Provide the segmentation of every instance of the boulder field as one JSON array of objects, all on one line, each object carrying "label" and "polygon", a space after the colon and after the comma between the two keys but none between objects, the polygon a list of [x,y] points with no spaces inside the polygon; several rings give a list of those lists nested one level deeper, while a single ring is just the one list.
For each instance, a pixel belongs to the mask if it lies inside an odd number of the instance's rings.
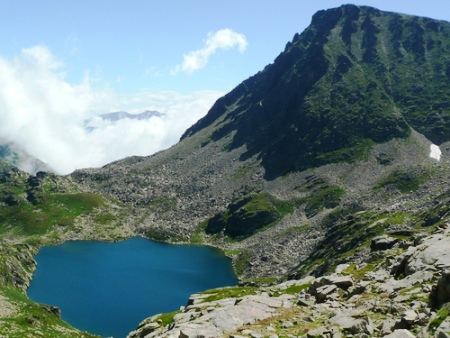
[{"label": "boulder field", "polygon": [[251,337],[255,338],[308,337],[389,337],[393,338],[422,337],[450,338],[450,320],[447,316],[450,310],[450,224],[445,224],[431,234],[400,240],[387,236],[376,237],[372,240],[370,257],[367,262],[360,264],[339,264],[333,273],[319,277],[307,276],[301,279],[285,281],[279,284],[260,286],[245,285],[217,289],[191,295],[186,306],[172,314],[159,314],[146,319],[127,338],[152,338],[159,337],[170,338],[225,337],[232,338]]}]

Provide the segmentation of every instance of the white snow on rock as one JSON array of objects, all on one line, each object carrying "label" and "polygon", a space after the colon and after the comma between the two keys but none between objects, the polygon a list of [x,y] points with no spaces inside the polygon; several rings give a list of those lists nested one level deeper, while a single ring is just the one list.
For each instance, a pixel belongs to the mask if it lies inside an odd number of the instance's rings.
[{"label": "white snow on rock", "polygon": [[430,147],[430,158],[437,159],[435,160],[440,161],[441,155],[442,153],[439,147],[440,146],[434,145],[436,144],[431,144]]}]

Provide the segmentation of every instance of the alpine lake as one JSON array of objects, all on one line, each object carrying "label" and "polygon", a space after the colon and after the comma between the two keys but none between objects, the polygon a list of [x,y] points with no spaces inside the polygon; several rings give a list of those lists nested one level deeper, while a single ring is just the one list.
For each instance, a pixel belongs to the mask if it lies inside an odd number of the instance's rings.
[{"label": "alpine lake", "polygon": [[189,296],[194,293],[217,287],[236,285],[238,281],[232,269],[231,260],[215,249],[203,246],[165,244],[136,237],[127,240],[111,243],[92,241],[70,241],[55,246],[43,247],[35,258],[38,264],[27,294],[29,298],[36,302],[58,306],[61,310],[61,318],[78,329],[105,337],[122,338],[135,329],[142,320],[155,314],[179,310],[180,306],[186,305]]}]

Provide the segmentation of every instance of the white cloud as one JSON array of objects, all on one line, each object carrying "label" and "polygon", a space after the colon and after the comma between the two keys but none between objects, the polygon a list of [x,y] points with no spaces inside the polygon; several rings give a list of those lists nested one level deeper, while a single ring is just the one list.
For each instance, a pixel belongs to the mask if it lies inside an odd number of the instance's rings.
[{"label": "white cloud", "polygon": [[[78,168],[97,167],[124,157],[134,155],[148,155],[175,144],[183,132],[205,114],[219,96],[224,93],[212,91],[200,91],[186,95],[175,92],[151,92],[145,91],[132,95],[119,95],[106,87],[99,89],[93,87],[91,79],[86,75],[82,83],[74,85],[65,81],[63,64],[54,58],[50,51],[43,45],[22,50],[22,54],[13,60],[8,60],[0,57],[0,137],[15,143],[32,155],[44,161],[61,174],[69,173]],[[143,121],[127,119],[107,124],[90,132],[85,129],[84,121],[99,114],[117,111],[126,111],[130,113],[139,113],[147,110],[157,110],[165,115],[159,117],[155,116],[148,120]]]},{"label": "white cloud", "polygon": [[230,29],[223,29],[213,33],[209,33],[203,48],[188,53],[183,56],[183,63],[177,66],[173,72],[174,74],[180,71],[191,73],[205,67],[207,64],[210,57],[220,49],[227,50],[237,47],[241,53],[246,50],[247,43],[246,37],[243,34],[237,33]]}]

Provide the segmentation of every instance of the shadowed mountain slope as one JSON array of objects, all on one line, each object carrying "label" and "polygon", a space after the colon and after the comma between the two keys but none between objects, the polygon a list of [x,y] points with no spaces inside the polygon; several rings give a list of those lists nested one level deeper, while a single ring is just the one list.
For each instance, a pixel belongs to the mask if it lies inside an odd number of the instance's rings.
[{"label": "shadowed mountain slope", "polygon": [[[245,144],[248,148],[241,159],[257,154],[261,159],[268,178],[277,177],[293,170],[301,170],[343,160],[351,160],[359,154],[362,146],[408,135],[411,127],[422,133],[433,142],[439,144],[450,139],[450,56],[448,52],[450,45],[450,27],[448,23],[429,19],[384,12],[373,8],[348,5],[315,14],[309,27],[301,35],[296,35],[276,60],[261,72],[243,82],[235,89],[217,102],[205,117],[185,132],[183,139],[210,125],[216,124],[216,128],[210,136],[213,142],[235,132],[228,149],[237,148]],[[217,125],[218,119],[224,116],[225,120]]]}]

